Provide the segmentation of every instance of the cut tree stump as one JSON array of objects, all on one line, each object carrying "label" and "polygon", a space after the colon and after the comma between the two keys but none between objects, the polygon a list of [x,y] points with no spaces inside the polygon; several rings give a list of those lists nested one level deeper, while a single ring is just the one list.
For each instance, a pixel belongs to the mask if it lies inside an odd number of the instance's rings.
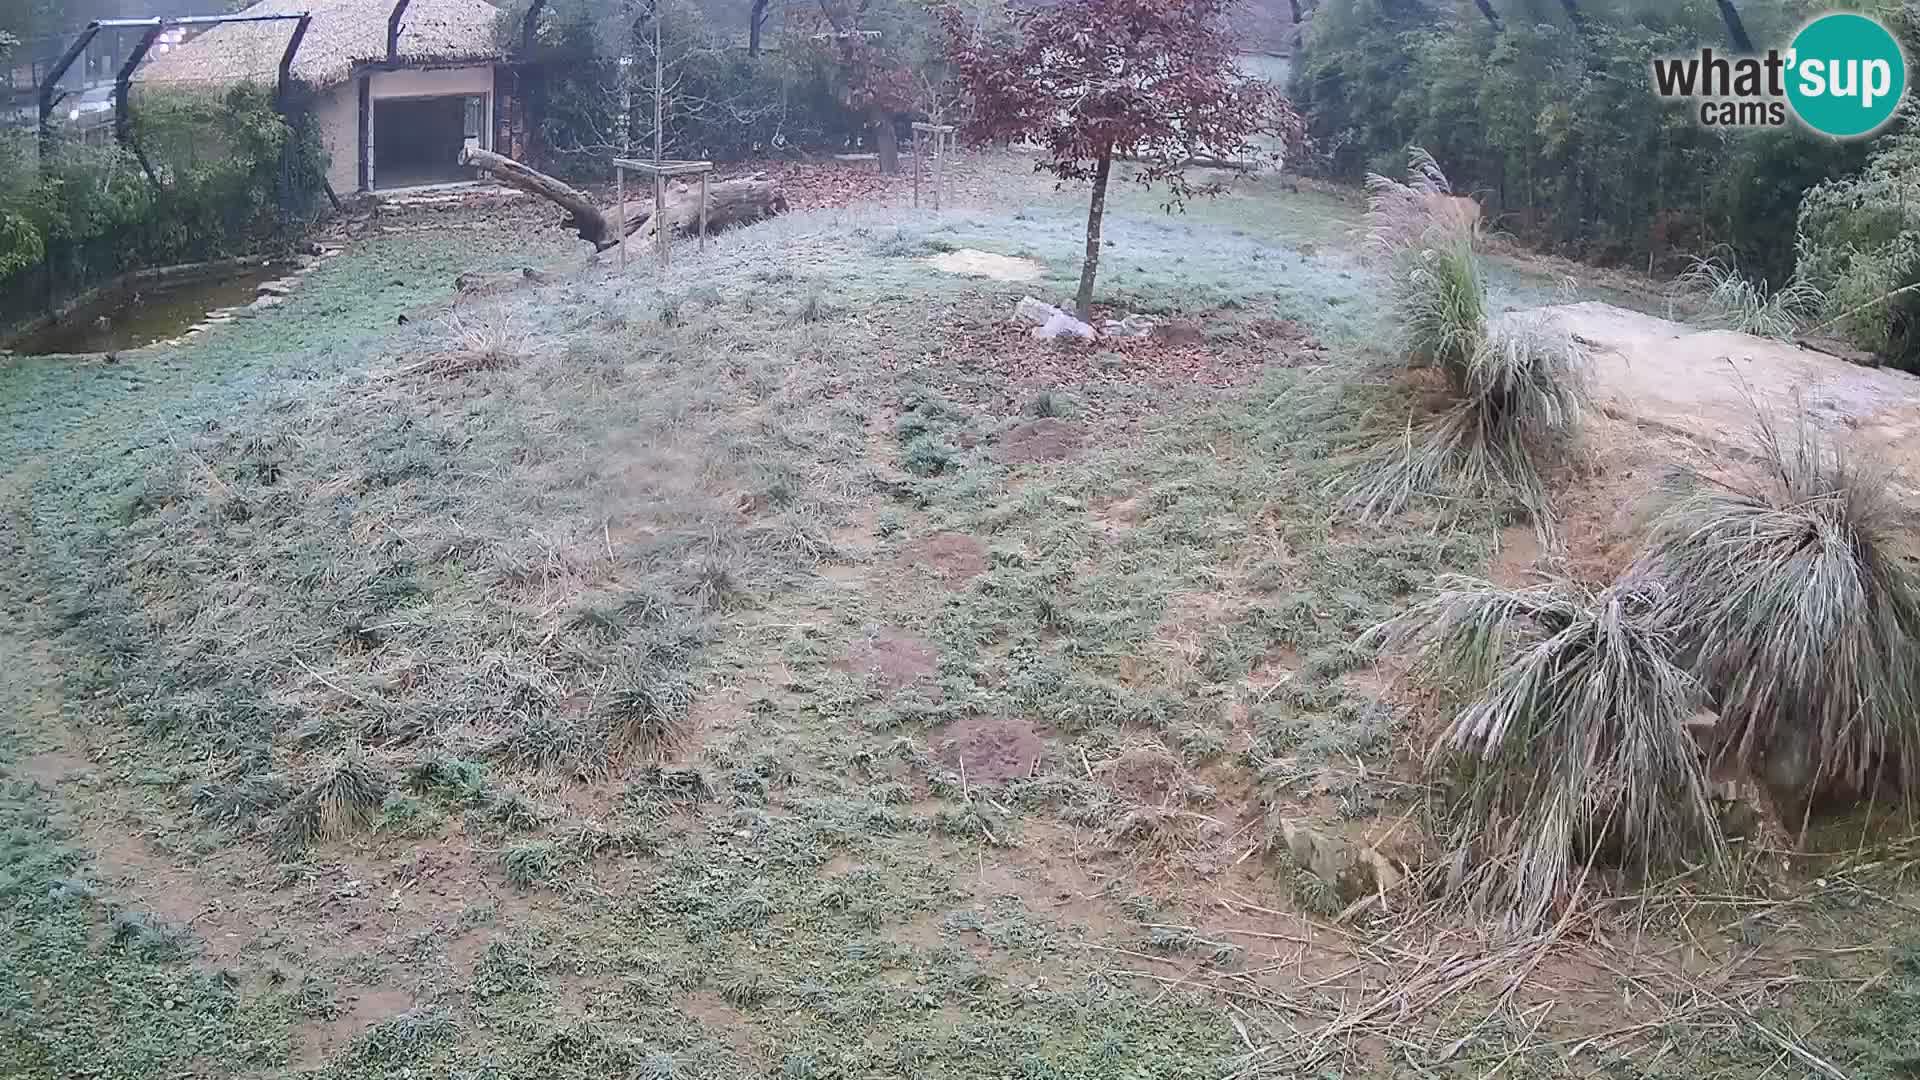
[{"label": "cut tree stump", "polygon": [[[560,223],[603,252],[620,244],[616,222],[622,219],[618,207],[600,207],[583,192],[513,159],[484,150],[464,148],[459,157],[460,165],[485,170],[502,183],[553,202],[568,214]],[[751,223],[785,211],[788,205],[776,183],[759,175],[710,184],[709,194],[708,231],[714,231]],[[629,199],[625,206],[625,223],[631,255],[643,254],[654,241],[653,201],[650,193],[645,199]],[[699,195],[697,189],[669,188],[664,214],[676,235],[697,231],[699,223]]]}]

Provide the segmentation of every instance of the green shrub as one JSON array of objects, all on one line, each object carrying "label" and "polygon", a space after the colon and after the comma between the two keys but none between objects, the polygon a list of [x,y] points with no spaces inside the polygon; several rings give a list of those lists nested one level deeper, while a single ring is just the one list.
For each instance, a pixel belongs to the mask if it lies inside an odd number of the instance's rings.
[{"label": "green shrub", "polygon": [[[1859,144],[1810,139],[1801,130],[1738,131],[1703,127],[1686,105],[1661,106],[1649,88],[1650,61],[1711,46],[1726,53],[1726,31],[1713,4],[1584,4],[1586,32],[1571,25],[1559,4],[1497,4],[1505,25],[1497,34],[1471,3],[1382,4],[1377,0],[1325,0],[1315,12],[1304,46],[1295,58],[1289,96],[1306,117],[1322,171],[1354,181],[1397,161],[1407,145],[1423,145],[1448,164],[1462,190],[1472,191],[1505,232],[1577,257],[1680,271],[1687,257],[1726,243],[1741,266],[1778,284],[1793,275],[1791,228],[1803,189],[1858,167],[1864,153]],[[1756,42],[1789,39],[1804,13],[1779,0],[1752,0],[1739,6]]]},{"label": "green shrub", "polygon": [[1826,317],[1838,332],[1885,361],[1908,370],[1920,369],[1920,263],[1920,131],[1907,130],[1886,139],[1859,176],[1826,181],[1807,193],[1800,208],[1796,237],[1802,277],[1826,293]]}]

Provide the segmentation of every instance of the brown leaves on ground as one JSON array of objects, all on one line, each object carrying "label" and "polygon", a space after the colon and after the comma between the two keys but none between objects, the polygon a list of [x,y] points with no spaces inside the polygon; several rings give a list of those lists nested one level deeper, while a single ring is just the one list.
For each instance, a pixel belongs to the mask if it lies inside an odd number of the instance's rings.
[{"label": "brown leaves on ground", "polygon": [[1036,340],[1025,325],[998,323],[961,328],[949,349],[969,358],[969,367],[978,374],[1002,376],[1014,384],[1036,387],[1084,386],[1089,384],[1226,389],[1251,384],[1268,364],[1290,367],[1318,363],[1323,349],[1301,326],[1286,320],[1261,318],[1223,333],[1210,333],[1202,326],[1175,319],[1145,338],[1111,337],[1089,342]]}]

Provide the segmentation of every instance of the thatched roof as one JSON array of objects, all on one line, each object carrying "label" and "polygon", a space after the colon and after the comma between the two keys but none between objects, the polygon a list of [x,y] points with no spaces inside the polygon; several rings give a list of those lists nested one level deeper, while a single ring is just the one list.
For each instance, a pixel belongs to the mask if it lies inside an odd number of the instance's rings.
[{"label": "thatched roof", "polygon": [[[385,61],[387,26],[394,0],[262,0],[245,9],[244,14],[311,13],[313,19],[293,66],[292,77],[317,89],[347,80],[356,63]],[[153,54],[136,75],[137,83],[221,84],[253,79],[271,84],[294,25],[286,22],[217,25],[163,54]],[[412,0],[402,20],[398,58],[413,63],[492,60],[502,55],[494,35],[499,10],[485,0]]]}]

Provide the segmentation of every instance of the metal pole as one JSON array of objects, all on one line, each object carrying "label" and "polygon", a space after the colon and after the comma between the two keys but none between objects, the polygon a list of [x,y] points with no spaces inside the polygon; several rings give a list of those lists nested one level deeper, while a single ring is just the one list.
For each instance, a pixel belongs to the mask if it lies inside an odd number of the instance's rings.
[{"label": "metal pole", "polygon": [[130,98],[131,80],[135,70],[148,54],[162,32],[162,26],[156,24],[143,35],[119,71],[114,85],[114,128],[116,144],[124,147],[129,145],[131,138]]},{"label": "metal pole", "polygon": [[946,140],[945,133],[937,129],[934,133],[933,178],[933,207],[937,215],[942,210],[942,189],[944,182],[944,148]]},{"label": "metal pole", "polygon": [[278,81],[276,89],[276,110],[284,116],[288,111],[288,101],[290,90],[292,65],[310,27],[312,19],[311,14],[301,14],[281,58],[278,71]]},{"label": "metal pole", "polygon": [[624,274],[627,268],[627,254],[625,246],[626,233],[626,223],[624,189],[624,168],[616,159],[616,189],[618,232],[617,242],[619,250],[618,259],[620,271]]},{"label": "metal pole", "polygon": [[700,199],[699,250],[705,252],[708,223],[709,181],[710,171],[704,171],[700,174],[701,178]]},{"label": "metal pole", "polygon": [[[101,21],[93,21],[61,56],[49,70],[39,86],[38,108],[39,132],[39,166],[43,172],[52,153],[54,134],[51,119],[58,82],[75,61],[81,56],[102,27]],[[158,25],[157,19],[151,22]]]},{"label": "metal pole", "polygon": [[916,209],[920,207],[920,196],[922,156],[924,140],[922,131],[916,126],[913,130],[913,204]]}]

